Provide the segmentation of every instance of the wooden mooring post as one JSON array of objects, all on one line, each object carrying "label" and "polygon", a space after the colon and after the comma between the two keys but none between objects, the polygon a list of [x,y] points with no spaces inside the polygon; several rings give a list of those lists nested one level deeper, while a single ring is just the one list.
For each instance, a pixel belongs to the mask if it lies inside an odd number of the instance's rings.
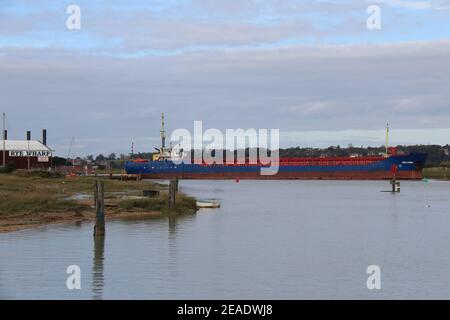
[{"label": "wooden mooring post", "polygon": [[390,181],[392,188],[392,193],[399,193],[400,191],[400,182],[398,181],[394,178]]},{"label": "wooden mooring post", "polygon": [[176,194],[178,190],[178,178],[174,178],[170,180],[169,189],[169,200],[168,198],[169,205],[169,209],[174,209],[176,200]]},{"label": "wooden mooring post", "polygon": [[105,216],[104,193],[104,181],[100,181],[96,180],[94,186],[94,194],[96,213],[96,220],[94,230],[94,237],[103,237],[105,234]]},{"label": "wooden mooring post", "polygon": [[391,166],[392,178],[390,182],[392,187],[392,193],[399,193],[400,191],[400,183],[396,178],[396,174],[398,170],[398,167],[394,164]]}]

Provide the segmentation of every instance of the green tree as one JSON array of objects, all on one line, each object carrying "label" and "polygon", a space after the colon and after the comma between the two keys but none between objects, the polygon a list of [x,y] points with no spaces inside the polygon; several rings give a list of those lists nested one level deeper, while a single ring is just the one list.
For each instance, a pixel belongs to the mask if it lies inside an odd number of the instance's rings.
[{"label": "green tree", "polygon": [[95,159],[95,161],[105,161],[106,159],[104,155],[103,154],[99,154]]}]

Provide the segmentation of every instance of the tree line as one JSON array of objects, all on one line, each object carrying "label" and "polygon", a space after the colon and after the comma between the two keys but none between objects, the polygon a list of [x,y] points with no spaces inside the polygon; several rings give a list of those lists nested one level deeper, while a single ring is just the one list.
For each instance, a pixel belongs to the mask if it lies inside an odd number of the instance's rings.
[{"label": "tree line", "polygon": [[[280,157],[291,158],[316,157],[340,157],[363,156],[377,156],[385,153],[385,146],[375,147],[359,147],[351,145],[344,147],[338,145],[325,148],[309,148],[293,147],[278,150]],[[450,145],[414,145],[406,146],[400,145],[396,147],[398,153],[406,153],[419,152],[428,154],[426,166],[445,166],[450,167]],[[77,158],[90,163],[103,165],[106,163],[113,167],[120,167],[122,162],[139,158],[151,160],[154,153],[148,152],[149,153],[123,154],[117,155],[115,152],[108,155],[99,154],[95,156],[89,155],[83,158]],[[56,157],[56,165],[63,165],[67,161],[63,158]],[[245,149],[246,156],[250,154],[250,149]],[[217,152],[221,151],[213,151],[212,156]],[[226,151],[221,150],[224,154],[224,159]],[[192,158],[194,152],[191,151]],[[73,163],[69,160],[70,165]],[[235,155],[238,153],[235,150]]]}]

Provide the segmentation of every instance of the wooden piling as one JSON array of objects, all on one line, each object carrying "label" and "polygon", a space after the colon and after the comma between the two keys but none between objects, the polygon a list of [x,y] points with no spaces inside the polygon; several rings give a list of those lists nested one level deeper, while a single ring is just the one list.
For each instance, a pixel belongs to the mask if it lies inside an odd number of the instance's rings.
[{"label": "wooden piling", "polygon": [[104,181],[100,181],[96,180],[94,186],[94,193],[96,213],[96,221],[94,229],[94,237],[101,237],[105,235],[105,216],[104,193]]},{"label": "wooden piling", "polygon": [[398,181],[394,178],[390,181],[392,188],[392,193],[399,193],[400,191],[400,182]]},{"label": "wooden piling", "polygon": [[98,194],[97,181],[95,181],[94,184],[94,207],[97,208],[97,202]]},{"label": "wooden piling", "polygon": [[176,200],[176,195],[178,188],[178,178],[175,178],[170,180],[169,189],[169,200],[168,198],[169,205],[169,209],[174,209]]}]

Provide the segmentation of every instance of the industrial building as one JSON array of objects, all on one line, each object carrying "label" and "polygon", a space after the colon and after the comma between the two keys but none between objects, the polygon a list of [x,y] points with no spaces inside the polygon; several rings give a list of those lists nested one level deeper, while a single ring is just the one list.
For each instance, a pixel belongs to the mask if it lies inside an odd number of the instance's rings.
[{"label": "industrial building", "polygon": [[52,165],[53,150],[47,146],[47,133],[45,128],[42,133],[42,140],[32,140],[30,131],[27,132],[27,140],[8,140],[8,131],[4,130],[3,140],[0,140],[0,166],[11,164],[13,164],[16,169],[25,169],[50,168]]}]

